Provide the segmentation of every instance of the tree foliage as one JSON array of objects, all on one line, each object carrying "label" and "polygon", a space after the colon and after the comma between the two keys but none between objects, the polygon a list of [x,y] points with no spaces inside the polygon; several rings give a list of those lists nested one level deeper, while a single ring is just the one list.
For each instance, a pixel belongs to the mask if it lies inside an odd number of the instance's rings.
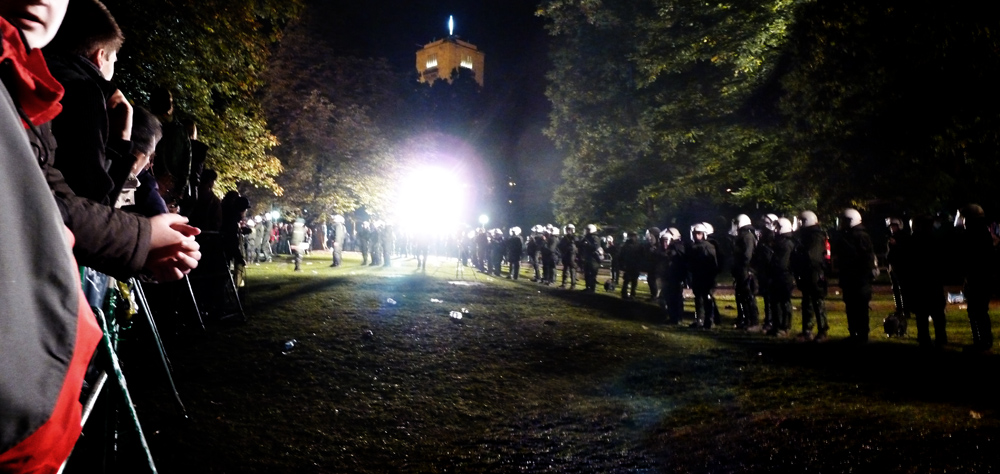
[{"label": "tree foliage", "polygon": [[207,0],[203,1],[163,0],[136,2],[105,0],[126,36],[126,42],[120,53],[116,80],[127,96],[140,104],[147,103],[150,92],[161,85],[174,92],[175,106],[181,116],[189,116],[197,122],[201,140],[211,146],[207,165],[218,170],[222,187],[233,188],[239,181],[278,190],[274,177],[281,171],[281,164],[268,152],[277,142],[268,128],[256,95],[262,84],[262,73],[266,70],[272,44],[279,39],[282,27],[299,13],[303,0]]},{"label": "tree foliage", "polygon": [[388,191],[397,174],[398,162],[394,139],[390,133],[395,127],[385,127],[400,115],[402,82],[385,60],[338,55],[334,48],[310,32],[306,25],[297,24],[289,29],[266,77],[268,82],[263,101],[269,119],[282,143],[276,150],[286,170],[277,180],[286,193],[280,202],[283,206],[308,210],[319,217],[332,213],[347,213],[361,208],[381,215],[388,207]]},{"label": "tree foliage", "polygon": [[554,198],[557,215],[569,219],[590,218],[626,225],[644,224],[693,207],[789,210],[818,206],[822,210],[887,201],[918,212],[958,199],[986,200],[986,185],[997,177],[998,104],[989,84],[1000,68],[996,17],[963,5],[946,11],[930,1],[733,0],[709,3],[692,0],[549,0],[540,8],[554,41],[548,96],[554,105],[548,133],[566,153],[563,181]]}]

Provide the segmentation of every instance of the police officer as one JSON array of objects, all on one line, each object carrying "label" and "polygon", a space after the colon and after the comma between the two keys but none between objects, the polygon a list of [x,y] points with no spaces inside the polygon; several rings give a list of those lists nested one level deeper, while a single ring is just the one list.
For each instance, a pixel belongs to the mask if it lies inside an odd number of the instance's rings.
[{"label": "police officer", "polygon": [[798,243],[792,258],[792,267],[798,289],[802,294],[802,331],[798,337],[802,341],[813,340],[814,323],[818,331],[815,335],[815,341],[820,342],[826,339],[829,330],[825,308],[825,298],[827,294],[826,261],[828,239],[825,231],[820,227],[815,213],[807,210],[800,213],[801,226],[798,231]]},{"label": "police officer", "polygon": [[502,230],[498,228],[492,230],[490,234],[490,247],[489,245],[490,256],[488,264],[489,268],[489,273],[500,278],[501,274],[501,267],[506,251],[506,245]]},{"label": "police officer", "polygon": [[833,242],[833,259],[840,276],[840,284],[847,317],[849,335],[848,342],[867,343],[870,329],[869,306],[872,294],[872,283],[878,271],[872,242],[858,211],[852,208],[847,208],[841,214],[839,237]]},{"label": "police officer", "polygon": [[362,265],[367,265],[369,256],[370,234],[370,223],[367,221],[363,221],[361,227],[357,232],[357,239],[362,258]]},{"label": "police officer", "polygon": [[[898,258],[905,259],[905,264],[893,269],[902,272],[901,276],[906,283],[902,288],[907,307],[915,317],[918,342],[922,348],[943,347],[947,342],[945,310],[946,300],[944,291],[945,277],[945,267],[939,239],[935,236],[932,218],[925,216],[920,216],[911,220],[910,226],[912,234],[907,240],[899,241],[895,249]],[[928,320],[933,320],[935,337],[932,344]]]},{"label": "police officer", "polygon": [[549,224],[543,233],[545,240],[545,244],[542,248],[543,270],[543,283],[547,285],[554,285],[555,277],[555,268],[560,259],[559,246],[559,229]]},{"label": "police officer", "polygon": [[767,291],[771,300],[771,309],[773,313],[772,327],[767,333],[776,336],[787,336],[791,327],[792,310],[791,297],[795,282],[791,267],[791,260],[796,244],[792,231],[792,223],[786,218],[777,219],[778,230],[770,247],[773,252],[767,272],[770,277],[768,282],[770,286]]},{"label": "police officer", "polygon": [[760,330],[759,315],[755,295],[753,289],[754,283],[752,270],[750,265],[756,245],[756,235],[751,224],[750,218],[744,214],[739,214],[734,221],[735,233],[732,273],[734,284],[737,313],[736,328],[751,331]]},{"label": "police officer", "polygon": [[529,263],[532,267],[533,271],[533,275],[532,282],[540,282],[542,278],[540,270],[541,264],[541,250],[544,245],[544,237],[542,236],[543,226],[539,225],[532,226],[532,233],[527,240],[526,245],[526,250]]},{"label": "police officer", "polygon": [[576,280],[576,261],[578,253],[575,231],[575,226],[572,224],[567,224],[564,228],[564,235],[559,239],[558,250],[562,265],[562,281],[561,288],[567,288],[567,277],[569,277],[570,283],[569,289],[575,288]]},{"label": "police officer", "polygon": [[597,235],[597,227],[593,224],[588,224],[586,228],[585,233],[579,244],[580,253],[582,258],[585,281],[585,291],[591,293],[596,292],[598,274],[604,254],[600,239]]},{"label": "police officer", "polygon": [[696,328],[712,328],[714,321],[712,292],[715,286],[715,279],[718,273],[718,260],[715,246],[707,240],[709,232],[707,226],[703,223],[692,225],[691,234],[692,243],[687,251],[689,269],[691,274],[691,285],[695,301],[695,321],[689,326]]},{"label": "police officer", "polygon": [[904,252],[909,236],[904,230],[902,220],[898,218],[893,217],[886,220],[890,235],[887,242],[886,258],[895,304],[895,315],[900,324],[899,335],[904,335],[908,318],[910,312],[905,297],[905,285],[904,280],[909,272],[903,268],[908,262],[908,258],[902,257]]},{"label": "police officer", "polygon": [[666,248],[667,266],[664,286],[662,290],[668,313],[668,324],[680,324],[683,314],[683,286],[687,278],[686,246],[682,239],[678,229],[671,227],[664,231],[661,235],[666,235],[668,240]]},{"label": "police officer", "polygon": [[291,233],[289,246],[290,252],[293,256],[294,268],[296,272],[301,271],[301,263],[304,251],[305,231],[305,222],[303,218],[299,218],[294,221]]},{"label": "police officer", "polygon": [[328,241],[329,246],[332,248],[332,262],[331,267],[336,267],[341,265],[343,248],[347,235],[344,216],[338,214],[332,217],[333,224],[330,229],[330,235]]},{"label": "police officer", "polygon": [[775,236],[779,223],[779,218],[774,214],[766,214],[756,227],[758,239],[751,262],[758,288],[757,292],[762,298],[764,311],[762,325],[762,330],[769,333],[773,328],[773,312],[770,291],[771,284],[770,275],[770,268]]},{"label": "police officer", "polygon": [[603,244],[605,259],[610,259],[610,290],[606,291],[613,291],[619,285],[620,275],[620,271],[618,257],[618,253],[619,247],[612,235],[608,235],[603,241]]},{"label": "police officer", "polygon": [[642,250],[638,241],[638,235],[634,232],[629,232],[619,251],[620,267],[623,274],[623,278],[621,290],[621,297],[624,299],[634,299],[640,271]]},{"label": "police officer", "polygon": [[988,310],[992,284],[992,267],[994,263],[996,239],[989,230],[982,207],[975,204],[969,204],[962,209],[957,220],[963,229],[959,235],[960,262],[965,280],[963,290],[967,305],[967,310],[973,337],[973,344],[965,349],[972,352],[983,352],[989,350],[993,344],[991,322]]},{"label": "police officer", "polygon": [[515,226],[510,229],[510,236],[506,241],[506,250],[509,267],[508,279],[518,280],[521,262],[524,251],[525,244],[521,234],[521,229]]}]

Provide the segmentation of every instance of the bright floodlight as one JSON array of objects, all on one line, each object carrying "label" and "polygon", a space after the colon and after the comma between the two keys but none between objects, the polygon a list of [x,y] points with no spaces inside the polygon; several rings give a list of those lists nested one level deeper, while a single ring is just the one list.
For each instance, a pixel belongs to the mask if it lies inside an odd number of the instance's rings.
[{"label": "bright floodlight", "polygon": [[456,175],[441,168],[428,167],[415,169],[399,183],[398,189],[395,221],[405,229],[415,233],[449,232],[455,229],[464,211],[464,205],[466,201],[465,189]]},{"label": "bright floodlight", "polygon": [[489,221],[489,219],[487,215],[484,214],[479,217],[479,223],[483,226],[485,226]]}]

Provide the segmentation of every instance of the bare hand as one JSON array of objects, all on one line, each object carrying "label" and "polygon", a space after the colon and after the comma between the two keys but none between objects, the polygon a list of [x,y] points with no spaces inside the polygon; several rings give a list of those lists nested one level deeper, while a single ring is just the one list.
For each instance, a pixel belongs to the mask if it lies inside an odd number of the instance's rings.
[{"label": "bare hand", "polygon": [[131,132],[133,120],[133,110],[132,106],[125,97],[120,90],[116,90],[107,101],[107,107],[109,122],[109,133],[113,135],[120,133],[121,139],[128,141],[131,139]]}]

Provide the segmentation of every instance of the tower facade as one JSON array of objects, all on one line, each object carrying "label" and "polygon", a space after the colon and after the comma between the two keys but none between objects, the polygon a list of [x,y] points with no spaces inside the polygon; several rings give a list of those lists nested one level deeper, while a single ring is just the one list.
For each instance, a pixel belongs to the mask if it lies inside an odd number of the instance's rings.
[{"label": "tower facade", "polygon": [[477,83],[482,87],[484,83],[483,79],[485,54],[477,49],[473,44],[460,40],[454,34],[449,37],[429,43],[416,52],[416,68],[420,76],[420,82],[433,84],[435,80],[442,79],[446,80],[450,83],[452,70],[463,68],[472,72]]}]

